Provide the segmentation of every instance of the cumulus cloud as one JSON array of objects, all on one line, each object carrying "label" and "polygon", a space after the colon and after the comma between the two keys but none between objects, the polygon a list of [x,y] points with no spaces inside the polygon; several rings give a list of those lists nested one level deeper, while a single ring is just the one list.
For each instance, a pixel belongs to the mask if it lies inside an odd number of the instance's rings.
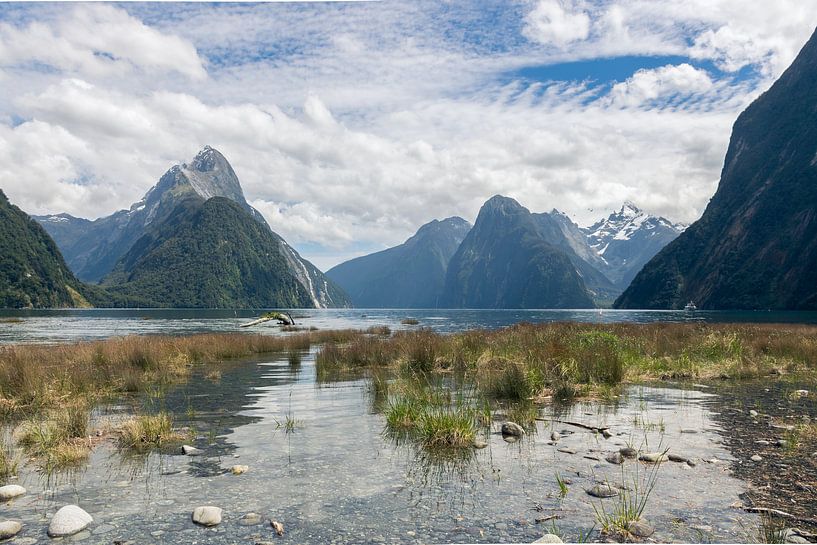
[{"label": "cumulus cloud", "polygon": [[702,94],[711,90],[714,84],[708,73],[704,70],[696,68],[686,63],[678,65],[667,65],[654,69],[642,69],[638,71],[624,82],[616,83],[611,90],[609,98],[612,104],[624,107],[632,107],[641,106],[646,103],[660,99],[666,100],[675,97],[685,98],[691,95]]},{"label": "cumulus cloud", "polygon": [[[759,9],[749,0],[675,2],[670,0],[542,1],[491,9],[478,4],[398,3],[205,5],[201,4],[65,5],[24,7],[19,17],[0,18],[0,80],[9,92],[0,96],[0,185],[14,202],[31,213],[67,212],[84,217],[107,215],[138,200],[172,164],[188,161],[206,143],[222,151],[234,166],[249,200],[292,245],[310,249],[325,267],[345,257],[403,242],[421,223],[457,214],[472,221],[483,201],[497,192],[517,198],[532,210],[562,209],[582,224],[589,223],[629,199],[654,212],[687,223],[697,218],[715,189],[732,122],[738,113],[784,69],[813,30],[799,3],[787,0]],[[679,55],[685,60],[627,74],[618,81],[532,81],[514,75],[520,68],[618,55]],[[747,65],[757,69],[747,79],[732,74]]]},{"label": "cumulus cloud", "polygon": [[107,5],[82,5],[70,9],[70,14],[51,25],[36,21],[23,26],[0,22],[0,64],[14,66],[33,64],[40,64],[62,72],[83,76],[120,76],[132,70],[141,70],[149,73],[164,72],[176,72],[198,81],[206,77],[204,66],[192,44],[176,36],[165,34],[144,24],[122,10]]},{"label": "cumulus cloud", "polygon": [[535,7],[525,18],[526,24],[522,32],[529,38],[545,45],[551,45],[562,48],[573,42],[586,39],[590,30],[590,16],[580,8],[574,0],[540,0]]}]

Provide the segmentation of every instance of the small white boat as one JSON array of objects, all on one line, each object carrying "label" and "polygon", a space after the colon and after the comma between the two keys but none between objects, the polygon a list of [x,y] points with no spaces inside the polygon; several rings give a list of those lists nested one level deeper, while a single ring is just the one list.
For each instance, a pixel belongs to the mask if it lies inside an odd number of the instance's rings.
[{"label": "small white boat", "polygon": [[684,310],[687,311],[696,311],[697,307],[693,301],[690,301],[685,305]]}]

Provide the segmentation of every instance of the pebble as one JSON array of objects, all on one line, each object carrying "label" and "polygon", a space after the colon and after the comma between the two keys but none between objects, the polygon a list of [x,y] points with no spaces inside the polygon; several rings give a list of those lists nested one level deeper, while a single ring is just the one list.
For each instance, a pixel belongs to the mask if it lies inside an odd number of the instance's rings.
[{"label": "pebble", "polygon": [[180,448],[183,454],[189,456],[197,456],[202,454],[202,450],[192,446],[188,445],[184,445]]},{"label": "pebble", "polygon": [[555,431],[552,431],[550,435],[551,441],[556,442],[561,438],[561,435]]},{"label": "pebble", "polygon": [[240,475],[247,472],[250,468],[246,465],[235,465],[230,468],[231,473],[235,475]]},{"label": "pebble", "polygon": [[606,439],[608,439],[612,437],[613,435],[610,431],[605,429],[606,430],[602,430],[602,436]]},{"label": "pebble", "polygon": [[680,433],[685,434],[694,434],[698,433],[698,430],[689,428],[685,428],[680,430]]},{"label": "pebble", "polygon": [[653,453],[645,453],[639,456],[639,460],[648,463],[659,463],[664,462],[669,460],[669,457],[665,454],[661,452],[655,452]]},{"label": "pebble", "polygon": [[606,461],[612,464],[622,464],[625,460],[625,458],[621,452],[615,452],[608,454],[605,458]]},{"label": "pebble", "polygon": [[201,506],[196,508],[195,508],[192,514],[192,520],[196,523],[205,526],[214,526],[220,524],[222,520],[222,509],[214,506]]},{"label": "pebble", "polygon": [[563,543],[562,539],[558,536],[554,534],[546,534],[532,543],[538,544],[547,543],[554,544]]},{"label": "pebble", "polygon": [[628,526],[628,530],[633,536],[641,538],[647,538],[651,536],[655,531],[654,527],[650,523],[643,519],[639,520],[630,522]]},{"label": "pebble", "polygon": [[478,449],[483,449],[487,447],[488,443],[480,439],[475,439],[473,442],[473,448]]},{"label": "pebble", "polygon": [[557,449],[558,452],[560,452],[568,454],[575,454],[578,452],[575,450],[570,448],[564,447],[562,448]]},{"label": "pebble", "polygon": [[81,508],[75,505],[65,505],[56,512],[49,525],[47,534],[51,537],[57,537],[70,536],[81,532],[93,522],[93,518],[85,511]]},{"label": "pebble", "polygon": [[637,455],[637,450],[631,447],[624,447],[619,450],[620,454],[626,458],[635,458]]},{"label": "pebble", "polygon": [[599,498],[608,498],[618,496],[620,492],[608,485],[596,485],[589,489],[586,489],[586,493],[592,496]]},{"label": "pebble", "polygon": [[263,522],[263,518],[261,514],[251,512],[246,514],[239,519],[239,524],[243,526],[249,526],[261,524]]},{"label": "pebble", "polygon": [[0,523],[0,540],[10,539],[16,535],[20,532],[22,528],[22,524],[17,521],[4,521]]},{"label": "pebble", "polygon": [[755,410],[750,410],[749,412],[750,416],[755,417],[757,417],[759,413]]},{"label": "pebble", "polygon": [[284,528],[283,524],[277,521],[271,520],[270,522],[271,526],[275,531],[278,536],[283,536],[284,534]]},{"label": "pebble", "polygon": [[26,489],[24,487],[17,485],[8,485],[0,487],[0,501],[7,501],[22,495],[26,493]]},{"label": "pebble", "polygon": [[501,429],[502,435],[505,435],[519,437],[523,436],[525,433],[524,429],[519,425],[513,422],[508,421],[502,424]]},{"label": "pebble", "polygon": [[668,454],[668,459],[673,462],[682,463],[687,463],[689,462],[688,458],[685,457],[680,455],[674,454]]},{"label": "pebble", "polygon": [[752,457],[750,459],[755,462],[759,462],[763,460],[763,458],[759,455],[755,454],[757,455],[750,456]]}]

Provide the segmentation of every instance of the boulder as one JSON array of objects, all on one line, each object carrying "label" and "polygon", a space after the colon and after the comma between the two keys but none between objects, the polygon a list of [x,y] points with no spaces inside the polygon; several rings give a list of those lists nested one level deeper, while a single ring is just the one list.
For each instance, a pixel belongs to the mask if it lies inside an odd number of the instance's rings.
[{"label": "boulder", "polygon": [[12,499],[25,494],[27,490],[23,487],[18,485],[8,485],[0,487],[0,501],[8,501]]},{"label": "boulder", "polygon": [[219,525],[222,520],[222,509],[214,506],[200,506],[195,508],[192,514],[192,520],[196,523],[207,527]]},{"label": "boulder", "polygon": [[0,540],[4,540],[9,539],[15,536],[20,532],[22,528],[22,524],[17,521],[4,521],[0,523]]},{"label": "boulder", "polygon": [[85,511],[81,508],[75,505],[66,505],[58,510],[52,519],[47,532],[50,537],[57,537],[70,536],[81,532],[93,522],[93,518]]}]

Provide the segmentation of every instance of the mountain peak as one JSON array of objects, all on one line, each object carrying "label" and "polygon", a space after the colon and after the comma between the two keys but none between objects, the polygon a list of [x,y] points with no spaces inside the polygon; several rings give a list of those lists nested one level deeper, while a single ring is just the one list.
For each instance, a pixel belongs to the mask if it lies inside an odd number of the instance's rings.
[{"label": "mountain peak", "polygon": [[629,200],[625,200],[622,207],[618,213],[627,217],[635,217],[643,213],[643,212],[636,204]]}]

